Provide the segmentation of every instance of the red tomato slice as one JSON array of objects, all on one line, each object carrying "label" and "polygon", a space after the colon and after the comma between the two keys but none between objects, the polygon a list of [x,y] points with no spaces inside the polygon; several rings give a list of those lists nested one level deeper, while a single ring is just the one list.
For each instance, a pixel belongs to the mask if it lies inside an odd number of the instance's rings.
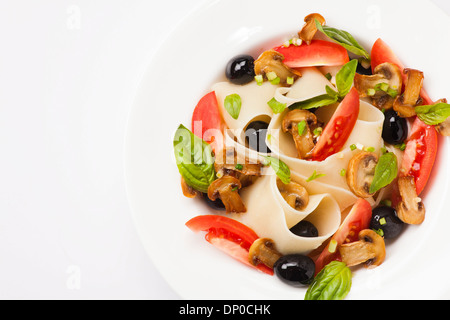
[{"label": "red tomato slice", "polygon": [[[383,63],[387,62],[395,64],[399,67],[402,72],[403,76],[403,81],[405,84],[407,77],[403,72],[405,67],[398,57],[394,53],[390,47],[381,39],[378,39],[374,44],[372,48],[371,57],[371,61],[372,71],[379,65]],[[421,96],[424,101],[424,105],[433,105],[433,100],[429,96],[427,92],[422,88],[421,92]]]},{"label": "red tomato slice", "polygon": [[401,175],[405,176],[409,175],[415,178],[417,194],[419,195],[425,188],[435,162],[437,150],[438,138],[437,133],[434,127],[425,124],[417,117],[412,127],[410,137],[408,138],[400,172]]},{"label": "red tomato slice", "polygon": [[[206,231],[207,233],[205,239],[214,246],[241,262],[254,268],[248,261],[248,253],[251,246],[259,237],[252,229],[237,221],[226,217],[215,215],[206,215],[202,216],[198,216],[188,221],[185,225],[194,232]],[[256,268],[265,273],[273,276],[273,269],[261,264],[256,267]]]},{"label": "red tomato slice", "polygon": [[337,246],[347,243],[355,242],[359,240],[358,236],[361,231],[369,228],[372,215],[372,208],[368,201],[364,199],[358,199],[336,233],[332,236],[330,243],[325,248],[315,262],[316,266],[316,274],[320,272],[326,265],[333,261],[340,260],[340,255],[338,249],[334,250],[334,252],[330,252],[330,245],[333,241]]},{"label": "red tomato slice", "polygon": [[349,62],[349,57],[346,49],[336,43],[320,40],[313,40],[310,45],[304,44],[300,46],[296,46],[292,45],[288,47],[282,46],[274,48],[274,50],[284,55],[285,59],[282,61],[285,65],[291,68],[296,68],[318,66],[340,66]]},{"label": "red tomato slice", "polygon": [[225,125],[220,113],[219,109],[216,95],[214,91],[204,96],[198,103],[193,113],[192,120],[192,130],[194,134],[201,138],[205,141],[209,143],[215,142],[221,144],[223,139],[223,132]]},{"label": "red tomato slice", "polygon": [[341,150],[347,141],[356,123],[359,113],[360,101],[358,91],[353,87],[336,110],[330,121],[326,126],[313,152],[312,159],[314,161],[322,161]]}]

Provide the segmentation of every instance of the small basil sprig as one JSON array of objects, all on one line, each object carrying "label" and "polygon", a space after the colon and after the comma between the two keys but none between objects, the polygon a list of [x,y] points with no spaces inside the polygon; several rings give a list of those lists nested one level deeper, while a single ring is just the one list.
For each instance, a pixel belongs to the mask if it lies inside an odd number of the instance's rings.
[{"label": "small basil sprig", "polygon": [[242,102],[241,97],[237,94],[231,94],[226,97],[224,101],[224,107],[233,119],[237,120],[239,116],[241,110]]},{"label": "small basil sprig", "polygon": [[419,106],[415,107],[415,111],[420,120],[422,120],[425,124],[430,125],[437,125],[445,121],[450,115],[450,104],[444,103],[436,103],[438,104]]},{"label": "small basil sprig", "polygon": [[363,56],[366,59],[370,60],[370,56],[368,52],[357,42],[351,34],[346,31],[333,28],[326,26],[322,26],[320,22],[316,18],[316,25],[317,29],[323,33],[329,38],[343,47],[349,51],[359,56]]},{"label": "small basil sprig", "polygon": [[215,177],[214,162],[211,146],[195,135],[192,132],[182,125],[180,125],[175,134],[173,143],[176,162],[180,173],[188,185],[198,191],[206,193],[210,184],[214,181]]},{"label": "small basil sprig", "polygon": [[345,263],[336,261],[333,261],[320,271],[308,289],[305,296],[305,300],[343,300],[348,294],[351,288],[352,282],[352,273]]},{"label": "small basil sprig", "polygon": [[336,82],[337,92],[330,87],[331,86],[326,86],[326,94],[314,97],[310,99],[293,104],[289,109],[301,109],[306,110],[330,105],[335,103],[343,99],[349,92],[353,84],[358,64],[358,60],[354,59],[349,62],[342,67],[336,76]]},{"label": "small basil sprig", "polygon": [[279,159],[269,156],[263,156],[266,160],[265,166],[266,165],[270,165],[280,179],[284,184],[289,184],[291,181],[291,173],[289,168],[284,162]]},{"label": "small basil sprig", "polygon": [[384,187],[388,185],[397,177],[398,171],[398,165],[397,158],[394,153],[384,153],[380,158],[375,168],[375,172],[373,180],[371,184],[369,192],[374,193]]}]

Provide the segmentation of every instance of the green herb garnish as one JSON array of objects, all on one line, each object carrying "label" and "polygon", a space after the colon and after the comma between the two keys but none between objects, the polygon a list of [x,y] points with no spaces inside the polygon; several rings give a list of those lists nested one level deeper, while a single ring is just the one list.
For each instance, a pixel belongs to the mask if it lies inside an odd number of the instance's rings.
[{"label": "green herb garnish", "polygon": [[397,158],[394,153],[384,153],[380,158],[375,168],[375,172],[373,180],[371,184],[369,192],[372,194],[385,187],[391,183],[397,176],[398,172],[398,165]]},{"label": "green herb garnish", "polygon": [[210,184],[214,181],[215,177],[214,162],[211,146],[195,135],[192,132],[182,125],[180,125],[175,134],[173,143],[176,162],[180,173],[188,185],[198,191],[206,193]]},{"label": "green herb garnish", "polygon": [[352,274],[350,269],[343,262],[333,261],[320,271],[308,289],[305,296],[305,300],[343,300],[348,294],[351,288],[352,282]]},{"label": "green herb garnish", "polygon": [[444,103],[436,103],[438,104],[419,106],[415,107],[415,110],[419,119],[423,121],[426,125],[437,125],[445,121],[450,115],[450,104]]},{"label": "green herb garnish", "polygon": [[239,116],[242,104],[241,97],[237,94],[231,94],[226,97],[224,103],[224,107],[233,119],[237,120]]},{"label": "green herb garnish", "polygon": [[325,176],[325,174],[318,174],[316,170],[315,170],[311,176],[306,180],[306,182],[310,182]]},{"label": "green herb garnish", "polygon": [[272,110],[275,114],[279,114],[283,112],[286,109],[287,105],[279,102],[274,98],[273,98],[267,103]]},{"label": "green herb garnish", "polygon": [[280,179],[284,184],[289,184],[291,181],[291,173],[289,168],[284,162],[279,159],[269,156],[262,156],[268,161],[264,164],[266,165],[270,165]]}]

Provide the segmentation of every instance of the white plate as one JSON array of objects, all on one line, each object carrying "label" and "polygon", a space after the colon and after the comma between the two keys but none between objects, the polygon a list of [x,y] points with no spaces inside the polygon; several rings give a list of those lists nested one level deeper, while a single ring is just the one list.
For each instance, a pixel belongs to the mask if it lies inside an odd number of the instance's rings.
[{"label": "white plate", "polygon": [[[328,25],[349,31],[369,50],[378,37],[383,38],[407,66],[423,70],[426,76],[425,87],[433,99],[450,97],[448,82],[450,67],[448,62],[450,18],[428,1],[377,1],[376,6],[360,0],[339,1],[245,0],[208,1],[179,25],[153,58],[144,77],[129,118],[125,151],[127,192],[138,232],[148,253],[163,276],[183,299],[303,299],[305,290],[292,288],[284,284],[275,277],[268,276],[242,265],[215,249],[198,234],[193,233],[184,226],[185,222],[197,215],[209,213],[208,209],[201,201],[188,199],[181,195],[179,175],[173,157],[172,140],[174,132],[180,123],[190,126],[191,114],[197,102],[223,74],[227,61],[236,54],[245,53],[256,54],[295,35],[303,24],[303,17],[312,12],[321,12],[327,19]],[[388,244],[386,262],[378,268],[371,270],[360,269],[355,272],[349,299],[426,299],[450,297],[450,277],[446,269],[450,261],[447,235],[450,224],[450,215],[444,208],[448,205],[450,173],[445,163],[450,159],[448,140],[441,139],[436,167],[424,197],[427,213],[426,223],[418,227],[410,226],[398,240]]]}]

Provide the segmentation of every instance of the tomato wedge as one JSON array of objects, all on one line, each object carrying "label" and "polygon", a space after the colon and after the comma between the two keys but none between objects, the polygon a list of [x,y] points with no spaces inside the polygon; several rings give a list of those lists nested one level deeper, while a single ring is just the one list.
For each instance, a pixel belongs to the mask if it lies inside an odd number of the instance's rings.
[{"label": "tomato wedge", "polygon": [[[398,57],[394,53],[390,47],[381,39],[378,39],[374,44],[372,48],[371,57],[371,61],[372,71],[379,65],[386,62],[392,63],[398,66],[402,72],[403,76],[403,81],[405,84],[407,77],[403,72],[405,67]],[[427,92],[422,88],[421,92],[421,96],[424,102],[424,105],[433,105],[433,100],[429,96]]]},{"label": "tomato wedge", "polygon": [[[326,265],[333,261],[340,260],[340,255],[337,247],[342,244],[354,242],[359,240],[358,236],[361,231],[369,228],[372,215],[372,208],[368,201],[364,199],[358,199],[336,233],[333,236],[328,244],[319,256],[315,262],[316,266],[316,274],[320,272]],[[335,250],[330,250],[330,244],[333,243],[337,246]]]},{"label": "tomato wedge", "polygon": [[[252,229],[237,221],[223,216],[215,215],[205,215],[201,216],[198,216],[188,221],[185,225],[194,232],[207,232],[205,238],[208,242],[237,260],[245,264],[254,268],[256,268],[248,262],[248,256],[249,250],[254,241],[260,238],[258,236]],[[255,267],[265,273],[273,276],[273,269],[270,268],[262,264]]]},{"label": "tomato wedge", "polygon": [[359,113],[360,103],[358,91],[354,88],[352,88],[337,109],[330,121],[326,126],[313,152],[312,159],[314,161],[322,161],[341,150],[347,141],[357,121]]},{"label": "tomato wedge", "polygon": [[318,66],[340,66],[349,62],[349,58],[347,50],[341,46],[335,43],[321,40],[313,40],[310,45],[304,44],[298,46],[290,45],[289,47],[281,46],[274,48],[274,50],[282,54],[285,58],[282,63],[291,68],[296,68]]},{"label": "tomato wedge", "polygon": [[[193,113],[192,120],[192,129],[193,133],[205,141],[211,144],[215,141],[217,143],[221,143],[223,139],[223,132],[225,125],[220,113],[217,98],[214,90],[204,96],[198,103]],[[214,150],[214,143],[213,148]]]},{"label": "tomato wedge", "polygon": [[415,178],[417,194],[420,195],[425,188],[435,162],[437,150],[438,138],[437,133],[434,127],[425,124],[417,117],[412,126],[410,137],[408,138],[400,172],[401,175],[405,176],[409,175]]}]

